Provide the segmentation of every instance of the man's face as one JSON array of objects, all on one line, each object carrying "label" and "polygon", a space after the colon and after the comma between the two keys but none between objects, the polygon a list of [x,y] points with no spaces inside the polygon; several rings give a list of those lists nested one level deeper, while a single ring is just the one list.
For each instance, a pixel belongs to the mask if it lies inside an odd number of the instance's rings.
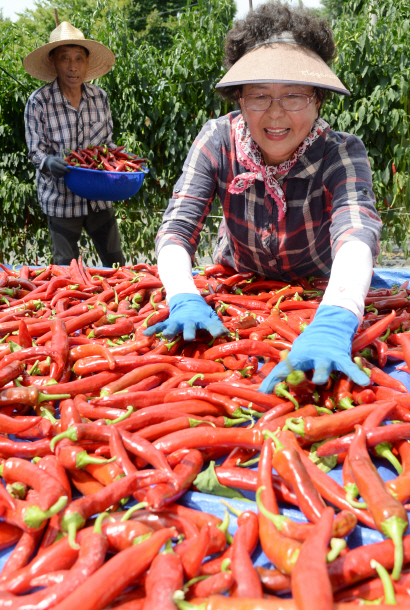
[{"label": "man's face", "polygon": [[55,52],[50,58],[56,70],[60,85],[64,88],[75,90],[80,89],[85,77],[88,67],[89,59],[84,48],[80,46],[61,46],[56,48]]}]

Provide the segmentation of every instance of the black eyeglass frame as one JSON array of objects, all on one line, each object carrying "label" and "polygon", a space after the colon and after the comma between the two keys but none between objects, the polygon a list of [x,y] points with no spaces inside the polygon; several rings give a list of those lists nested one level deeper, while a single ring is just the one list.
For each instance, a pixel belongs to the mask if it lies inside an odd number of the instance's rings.
[{"label": "black eyeglass frame", "polygon": [[[305,109],[309,106],[313,99],[317,95],[316,88],[311,96],[302,93],[294,94],[289,94],[282,96],[279,98],[272,98],[271,96],[263,94],[250,94],[243,96],[239,97],[240,100],[244,100],[245,104],[245,108],[254,112],[266,112],[270,107],[273,101],[278,101],[281,108],[287,112],[297,112],[301,111]],[[295,95],[302,96],[307,98],[307,103],[303,108],[296,110],[288,110],[284,107],[282,103],[282,99],[288,97]],[[257,110],[250,108],[246,106],[246,97],[253,97],[251,98],[261,97],[270,98],[270,104],[266,109],[262,110]]]}]

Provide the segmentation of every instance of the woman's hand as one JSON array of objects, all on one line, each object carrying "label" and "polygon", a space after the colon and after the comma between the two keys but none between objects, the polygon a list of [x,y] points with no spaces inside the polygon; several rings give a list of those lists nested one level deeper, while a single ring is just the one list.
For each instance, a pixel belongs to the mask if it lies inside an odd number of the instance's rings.
[{"label": "woman's hand", "polygon": [[333,370],[341,371],[359,385],[365,386],[369,384],[369,377],[351,360],[351,347],[353,338],[358,326],[358,320],[355,314],[348,310],[340,307],[328,305],[321,305],[318,309],[313,321],[294,342],[291,351],[285,360],[276,366],[261,384],[259,391],[266,393],[271,393],[277,383],[285,379],[294,370],[307,371],[313,369],[314,373],[312,381],[317,384],[323,384],[327,382],[330,374]]},{"label": "woman's hand", "polygon": [[183,330],[183,340],[190,341],[195,340],[196,330],[201,329],[207,330],[213,337],[217,337],[221,335],[229,332],[222,323],[217,315],[211,307],[207,305],[205,301],[201,296],[193,294],[179,294],[172,297],[169,302],[170,314],[167,320],[150,327],[144,331],[145,335],[150,336],[161,331],[165,338],[171,339]]}]

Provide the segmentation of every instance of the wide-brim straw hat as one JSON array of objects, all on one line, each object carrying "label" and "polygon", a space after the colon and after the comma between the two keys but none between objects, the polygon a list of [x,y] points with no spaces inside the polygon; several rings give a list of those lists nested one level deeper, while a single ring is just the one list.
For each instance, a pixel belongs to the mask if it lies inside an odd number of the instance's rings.
[{"label": "wide-brim straw hat", "polygon": [[308,85],[333,91],[340,94],[350,95],[350,93],[326,63],[322,60],[320,56],[306,46],[297,43],[290,32],[282,32],[271,37],[267,40],[256,45],[239,59],[234,64],[217,84],[215,88],[237,86],[256,83],[275,83]]},{"label": "wide-brim straw hat", "polygon": [[30,75],[39,80],[50,82],[54,80],[57,76],[54,66],[50,59],[49,54],[51,50],[59,46],[74,44],[88,49],[89,53],[89,63],[85,78],[86,82],[99,77],[107,73],[113,66],[115,62],[115,56],[113,52],[102,43],[85,38],[82,32],[67,22],[63,22],[50,33],[50,42],[38,48],[26,56],[23,61],[23,65],[25,69]]}]

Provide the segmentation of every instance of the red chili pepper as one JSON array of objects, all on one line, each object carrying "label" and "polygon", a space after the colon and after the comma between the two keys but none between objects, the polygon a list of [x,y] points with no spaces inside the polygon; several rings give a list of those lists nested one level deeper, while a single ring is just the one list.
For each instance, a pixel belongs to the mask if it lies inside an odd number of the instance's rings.
[{"label": "red chili pepper", "polygon": [[176,484],[164,483],[159,484],[154,487],[149,489],[144,499],[152,509],[157,510],[161,508],[165,505],[175,501],[188,489],[199,473],[203,464],[203,460],[199,451],[193,449],[184,455],[173,471],[174,477]]},{"label": "red chili pepper", "polygon": [[86,581],[82,584],[62,602],[55,607],[56,610],[71,610],[76,607],[80,607],[84,610],[96,610],[104,608],[108,605],[139,576],[148,569],[151,563],[165,542],[175,534],[173,529],[163,529],[153,534],[149,539],[122,551],[110,559]]},{"label": "red chili pepper", "polygon": [[292,571],[291,582],[292,594],[297,606],[301,610],[316,610],[320,608],[333,608],[333,595],[326,562],[327,551],[331,536],[334,513],[332,508],[328,507],[323,510],[323,515],[301,548],[297,561]]},{"label": "red chili pepper", "polygon": [[5,522],[0,522],[0,550],[6,549],[15,544],[19,541],[22,536],[23,532],[21,529],[16,526],[9,524]]},{"label": "red chili pepper", "polygon": [[264,552],[267,557],[278,569],[287,574],[291,573],[300,551],[301,545],[298,541],[282,536],[272,521],[261,510],[262,505],[269,513],[278,515],[279,511],[272,484],[272,440],[268,437],[263,444],[258,469],[257,481],[258,489],[257,495],[259,512],[258,514],[260,543]]},{"label": "red chili pepper", "polygon": [[234,536],[231,555],[231,567],[233,576],[235,580],[234,595],[241,598],[245,597],[259,599],[263,597],[262,585],[258,573],[253,565],[248,548],[249,528],[259,529],[257,515],[251,511],[242,514],[238,520],[238,528]]},{"label": "red chili pepper", "polygon": [[285,448],[274,435],[272,437],[276,446],[276,450],[273,454],[272,460],[272,464],[277,473],[281,476],[285,483],[293,489],[299,501],[300,510],[304,513],[308,520],[316,523],[321,517],[326,507],[325,503],[315,488],[312,481],[303,464],[297,451],[291,447]]},{"label": "red chili pepper", "polygon": [[378,530],[392,539],[395,547],[395,559],[392,577],[396,581],[400,576],[403,560],[403,548],[402,537],[408,526],[408,520],[407,513],[402,504],[387,492],[384,483],[370,459],[366,446],[365,432],[361,426],[357,424],[355,436],[350,446],[348,454],[350,468],[361,496],[368,506]]},{"label": "red chili pepper", "polygon": [[215,360],[231,354],[239,353],[241,354],[254,355],[262,357],[269,357],[276,360],[280,359],[279,351],[267,345],[263,342],[258,341],[244,340],[237,341],[216,346],[211,348],[202,354],[201,358],[207,360]]},{"label": "red chili pepper", "polygon": [[317,490],[324,499],[341,509],[351,512],[363,523],[367,526],[374,529],[375,525],[370,513],[366,510],[357,509],[351,506],[346,499],[344,489],[334,480],[328,476],[313,463],[306,455],[303,450],[299,445],[294,435],[288,431],[284,431],[278,434],[278,437],[283,444],[288,447],[294,447],[298,452],[301,458],[302,462],[310,476]]},{"label": "red chili pepper", "polygon": [[364,348],[378,338],[384,333],[396,316],[396,312],[394,310],[386,316],[358,335],[357,334],[352,343],[352,353],[357,352]]},{"label": "red chili pepper", "polygon": [[400,456],[403,472],[397,478],[390,480],[385,483],[387,489],[399,502],[404,503],[408,502],[410,498],[410,444],[407,440],[396,442],[395,446],[398,450]]},{"label": "red chili pepper", "polygon": [[3,582],[10,577],[19,577],[20,570],[25,568],[38,545],[39,541],[43,534],[43,528],[38,528],[40,529],[30,532],[23,532],[16,546],[11,553],[4,565],[1,573],[0,590],[3,590]]},{"label": "red chili pepper", "polygon": [[36,490],[38,494],[38,504],[41,511],[48,511],[61,497],[65,495],[65,490],[59,481],[32,463],[20,458],[8,458],[3,465],[3,477],[7,483],[11,483],[17,481],[24,483]]},{"label": "red chili pepper", "polygon": [[165,551],[154,558],[145,582],[146,596],[144,604],[145,610],[157,610],[161,607],[161,610],[175,610],[175,605],[173,601],[173,596],[175,592],[183,588],[183,573],[181,561],[178,555],[171,550],[170,552]]}]

